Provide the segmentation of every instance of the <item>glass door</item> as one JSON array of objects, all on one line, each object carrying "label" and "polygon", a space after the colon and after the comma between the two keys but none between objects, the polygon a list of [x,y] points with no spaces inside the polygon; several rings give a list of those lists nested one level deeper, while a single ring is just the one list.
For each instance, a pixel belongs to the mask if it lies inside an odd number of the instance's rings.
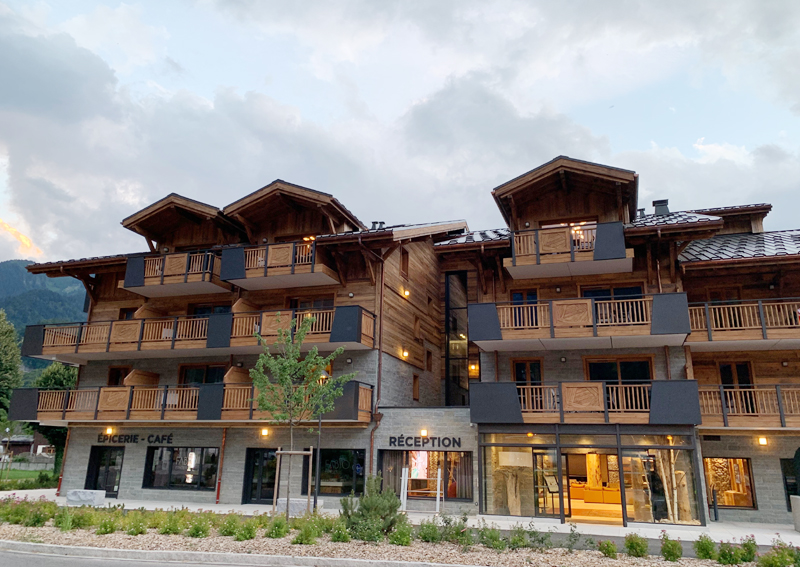
[{"label": "glass door", "polygon": [[90,455],[90,460],[85,488],[89,490],[104,490],[107,497],[117,497],[119,489],[120,479],[124,453],[124,448],[114,447],[92,447]]},{"label": "glass door", "polygon": [[277,462],[276,449],[248,449],[246,460],[246,490],[244,503],[271,504],[273,500],[276,478],[276,468]]},{"label": "glass door", "polygon": [[534,471],[533,480],[534,502],[534,515],[538,517],[559,517],[561,507],[560,494],[563,483],[559,483],[555,449],[534,449],[533,453]]}]

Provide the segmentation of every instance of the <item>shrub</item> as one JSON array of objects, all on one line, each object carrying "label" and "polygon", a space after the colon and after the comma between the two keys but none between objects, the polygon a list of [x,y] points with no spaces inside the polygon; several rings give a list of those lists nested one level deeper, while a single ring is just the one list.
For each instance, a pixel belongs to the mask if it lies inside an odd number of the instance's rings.
[{"label": "shrub", "polygon": [[384,538],[383,525],[379,517],[365,517],[356,522],[350,529],[351,534],[355,539],[372,542],[381,542]]},{"label": "shrub", "polygon": [[600,541],[598,544],[598,549],[606,558],[616,559],[618,552],[616,544],[613,541],[607,540],[605,541]]},{"label": "shrub", "polygon": [[441,539],[453,543],[459,544],[466,548],[474,543],[472,531],[467,525],[468,518],[466,514],[462,514],[460,518],[456,520],[450,516],[444,515],[441,516]]},{"label": "shrub", "polygon": [[315,511],[314,513],[304,515],[304,516],[292,519],[291,526],[294,529],[301,530],[305,525],[309,525],[314,532],[316,537],[320,537],[324,533],[329,533],[332,531],[335,518],[323,515]]},{"label": "shrub", "polygon": [[32,503],[26,500],[22,500],[10,504],[9,508],[5,516],[6,521],[12,524],[23,524],[25,521],[32,508]]},{"label": "shrub", "polygon": [[200,515],[193,518],[190,523],[187,533],[188,536],[194,538],[204,538],[209,536],[211,524],[209,520],[204,516]]},{"label": "shrub", "polygon": [[265,537],[276,539],[285,537],[289,532],[289,526],[284,516],[282,515],[277,515],[272,518],[266,528]]},{"label": "shrub", "polygon": [[570,533],[567,535],[565,548],[567,549],[568,553],[573,553],[576,548],[580,542],[581,537],[582,537],[575,524],[570,523]]},{"label": "shrub", "polygon": [[102,517],[98,523],[98,526],[95,533],[99,535],[104,535],[113,533],[118,530],[117,519],[113,515],[107,514]]},{"label": "shrub", "polygon": [[719,545],[717,561],[721,564],[726,565],[737,565],[743,562],[743,554],[741,549],[729,542],[723,542],[721,541]]},{"label": "shrub", "polygon": [[168,514],[162,510],[158,509],[148,515],[148,528],[156,529],[160,529],[162,525],[168,518]]},{"label": "shrub", "polygon": [[418,527],[417,538],[424,542],[437,543],[442,539],[438,524],[435,520],[423,520]]},{"label": "shrub", "polygon": [[240,516],[233,514],[226,515],[221,524],[218,531],[221,536],[234,536],[239,528],[241,521]]},{"label": "shrub", "polygon": [[627,554],[633,557],[648,557],[648,541],[640,535],[634,533],[630,533],[625,536],[624,546]]},{"label": "shrub", "polygon": [[50,518],[47,512],[38,507],[33,507],[28,513],[24,520],[23,525],[27,527],[43,527]]},{"label": "shrub", "polygon": [[[343,498],[341,502],[342,516],[352,534],[357,538],[356,533],[371,534],[375,529],[379,529],[384,535],[392,531],[400,518],[399,508],[401,504],[399,499],[390,487],[381,487],[382,482],[381,475],[367,477],[365,493],[356,499],[353,495]],[[366,523],[364,527],[356,527],[361,523]]]},{"label": "shrub", "polygon": [[528,540],[528,545],[535,551],[542,552],[552,547],[551,533],[547,532],[541,532],[536,529],[533,522],[531,522],[527,530]]},{"label": "shrub", "polygon": [[306,522],[300,529],[298,533],[292,541],[291,544],[312,545],[316,544],[317,533],[315,527],[311,522]]},{"label": "shrub", "polygon": [[72,521],[74,529],[86,529],[98,524],[99,520],[99,515],[92,508],[81,506],[72,513],[73,518]]},{"label": "shrub", "polygon": [[660,538],[661,542],[661,555],[666,561],[675,562],[679,560],[682,556],[682,548],[679,538],[678,540],[674,540],[669,537],[666,531],[662,530]]},{"label": "shrub", "polygon": [[184,530],[184,526],[179,515],[175,513],[168,513],[166,519],[161,524],[158,533],[164,535],[180,535]]},{"label": "shrub", "polygon": [[717,559],[717,554],[716,545],[712,538],[706,534],[702,534],[694,543],[693,546],[697,559],[706,559],[713,560]]},{"label": "shrub", "polygon": [[499,529],[494,524],[490,525],[483,520],[482,519],[478,532],[478,542],[487,547],[499,551],[504,550],[507,546],[507,542],[502,537]]},{"label": "shrub", "polygon": [[333,529],[331,533],[331,542],[349,542],[351,538],[344,521],[336,521],[334,524]]},{"label": "shrub", "polygon": [[742,558],[744,562],[751,562],[755,561],[757,554],[758,550],[758,546],[753,535],[749,535],[741,539],[740,546],[742,553]]},{"label": "shrub", "polygon": [[255,538],[257,534],[258,524],[258,519],[250,519],[240,524],[236,530],[234,537],[235,541],[242,541],[251,540]]},{"label": "shrub", "polygon": [[135,511],[127,514],[124,524],[126,534],[133,536],[141,535],[147,533],[147,523],[142,512]]},{"label": "shrub", "polygon": [[[800,563],[800,554],[798,554],[798,550],[790,546],[779,539],[773,540],[772,548],[766,553],[758,557],[758,567],[792,567]],[[744,556],[743,551],[740,555]]]},{"label": "shrub", "polygon": [[69,507],[64,507],[59,510],[54,519],[54,525],[62,531],[68,531],[72,530],[75,526],[74,515]]},{"label": "shrub", "polygon": [[527,531],[520,524],[515,524],[512,528],[507,542],[510,549],[517,549],[527,547],[528,543]]},{"label": "shrub", "polygon": [[394,545],[403,546],[410,546],[413,535],[412,527],[406,516],[403,516],[404,519],[400,520],[396,525],[394,531],[389,534],[389,543]]}]

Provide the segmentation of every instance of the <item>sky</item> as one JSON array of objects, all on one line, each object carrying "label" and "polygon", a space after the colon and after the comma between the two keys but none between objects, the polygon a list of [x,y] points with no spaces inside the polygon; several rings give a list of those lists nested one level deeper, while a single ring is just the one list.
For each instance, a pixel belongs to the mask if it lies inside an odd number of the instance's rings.
[{"label": "sky", "polygon": [[0,0],[0,259],[58,260],[147,250],[144,240],[119,226],[122,219],[171,192],[221,207],[278,178],[332,194],[367,224],[377,219],[392,224],[465,219],[473,231],[505,226],[490,194],[494,187],[561,155],[633,170],[639,174],[640,206],[651,212],[654,199],[669,199],[671,210],[768,202],[775,206],[765,222],[766,230],[800,228],[800,3],[795,0],[645,1],[340,0],[291,2],[263,0],[213,0],[125,3],[76,0],[43,2]]}]

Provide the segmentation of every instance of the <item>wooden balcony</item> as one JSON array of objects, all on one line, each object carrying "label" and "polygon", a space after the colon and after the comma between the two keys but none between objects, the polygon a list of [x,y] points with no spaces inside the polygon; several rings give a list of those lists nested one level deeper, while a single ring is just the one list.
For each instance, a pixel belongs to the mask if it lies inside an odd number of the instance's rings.
[{"label": "wooden balcony", "polygon": [[248,290],[277,289],[315,286],[334,285],[340,283],[338,273],[324,259],[323,254],[319,253],[316,242],[299,241],[251,247],[234,247],[223,249],[221,276],[223,280]]},{"label": "wooden balcony", "polygon": [[571,226],[515,231],[512,240],[512,257],[504,259],[504,267],[514,279],[523,279],[545,277],[560,277],[610,273],[621,273],[632,272],[633,249],[626,249],[623,229],[621,223],[602,223],[583,226]]},{"label": "wooden balcony", "polygon": [[800,427],[800,384],[764,385],[759,384],[748,387],[708,386],[700,386],[699,391],[702,420],[702,427],[707,428],[725,427],[755,429],[771,428]]},{"label": "wooden balcony", "polygon": [[689,305],[690,322],[692,333],[687,340],[695,351],[757,350],[788,350],[800,348],[800,299],[767,299],[763,300],[726,302],[713,302]]},{"label": "wooden balcony", "polygon": [[524,423],[602,423],[645,424],[649,423],[650,402],[650,384],[627,385],[609,384],[602,382],[563,382],[552,385],[538,385],[516,384]]},{"label": "wooden balcony", "polygon": [[[146,386],[106,387],[72,390],[49,390],[23,389],[15,391],[12,400],[13,413],[17,420],[59,424],[74,422],[165,421],[219,421],[232,422],[269,420],[269,413],[258,410],[253,386],[249,384],[214,384],[195,386]],[[368,423],[372,420],[372,385],[351,381],[346,384],[342,395],[337,401],[333,411],[323,416],[323,422]]]},{"label": "wooden balcony", "polygon": [[304,345],[307,350],[315,345],[322,350],[332,350],[342,345],[349,350],[374,349],[375,315],[357,306],[347,306],[329,309],[265,311],[205,316],[184,316],[32,326],[27,327],[22,351],[27,356],[73,363],[84,363],[89,360],[107,360],[121,358],[151,358],[181,356],[206,356],[220,354],[256,354],[263,349],[254,333],[260,333],[265,340],[271,342],[278,338],[278,328],[288,329],[291,321],[296,318],[300,322],[308,316],[316,319],[306,337]]},{"label": "wooden balcony", "polygon": [[136,256],[128,258],[125,279],[120,285],[124,289],[146,297],[162,297],[222,293],[229,293],[232,287],[220,279],[220,258],[212,252],[202,251],[148,256]]},{"label": "wooden balcony", "polygon": [[[681,345],[688,332],[685,297],[681,294],[661,294],[633,298],[607,299],[580,298],[557,300],[545,300],[530,304],[482,304],[468,306],[470,338],[485,350],[554,350],[580,348],[619,348],[647,346]],[[683,310],[683,323],[672,319]],[[496,324],[496,333],[490,332]]]}]

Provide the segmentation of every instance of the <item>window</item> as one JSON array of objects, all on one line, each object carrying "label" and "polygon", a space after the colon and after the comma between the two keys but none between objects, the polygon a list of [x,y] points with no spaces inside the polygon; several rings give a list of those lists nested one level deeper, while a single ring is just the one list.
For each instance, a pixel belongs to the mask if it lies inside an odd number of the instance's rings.
[{"label": "window", "polygon": [[581,288],[581,294],[583,298],[594,298],[600,300],[629,298],[641,298],[642,294],[642,285],[628,285],[626,286],[602,287]]},{"label": "window", "polygon": [[330,309],[334,308],[334,299],[333,295],[328,297],[308,298],[294,298],[290,299],[290,308],[305,309]]},{"label": "window", "polygon": [[514,290],[510,292],[511,300],[514,305],[518,305],[535,304],[537,301],[537,290]]},{"label": "window", "polygon": [[[320,495],[347,495],[353,492],[358,495],[363,493],[364,489],[365,469],[365,449],[321,449],[320,476]],[[303,469],[302,494],[307,494],[309,469],[309,458],[304,456]],[[313,490],[315,483],[317,450],[315,450],[311,462],[311,485]]]},{"label": "window", "polygon": [[221,383],[227,370],[227,365],[221,364],[219,365],[193,365],[181,366],[180,371],[180,379],[179,383],[182,385],[191,385]]},{"label": "window", "polygon": [[192,306],[191,310],[191,314],[197,316],[208,316],[214,314],[222,314],[231,312],[231,306],[227,304],[220,305],[198,305]]},{"label": "window", "polygon": [[428,371],[432,371],[433,369],[433,355],[432,351],[428,350],[426,350],[426,370]]},{"label": "window", "polygon": [[409,256],[408,252],[405,248],[401,248],[400,253],[401,253],[400,260],[400,271],[401,275],[407,279],[409,276]]},{"label": "window", "polygon": [[541,362],[539,359],[533,360],[525,359],[527,360],[512,360],[512,366],[514,375],[513,380],[517,382],[527,383],[529,385],[541,385],[542,381]]},{"label": "window", "polygon": [[185,490],[215,490],[219,453],[219,448],[188,448],[166,447],[148,447],[146,458],[143,488],[151,488]]},{"label": "window", "polygon": [[797,494],[798,485],[797,480],[797,476],[794,461],[793,459],[780,459],[780,463],[781,467],[788,511],[791,512],[791,503],[790,496]]},{"label": "window", "polygon": [[734,458],[704,458],[708,503],[713,502],[713,491],[716,491],[718,507],[730,508],[757,508],[754,493],[750,459]]},{"label": "window", "polygon": [[414,401],[419,401],[420,397],[419,390],[419,376],[414,373],[412,380],[412,395]]},{"label": "window", "polygon": [[652,359],[624,358],[616,358],[614,359],[586,359],[586,376],[588,380],[622,384],[645,384],[650,382],[652,378]]},{"label": "window", "polygon": [[125,377],[131,372],[132,368],[128,366],[109,366],[107,385],[110,386],[122,386]]},{"label": "window", "polygon": [[119,311],[119,315],[118,320],[132,320],[138,308],[133,307],[131,308],[121,308]]},{"label": "window", "polygon": [[401,489],[402,468],[408,467],[408,498],[435,498],[438,473],[441,469],[443,497],[450,500],[473,499],[472,452],[399,451],[381,451],[381,472],[386,486],[393,488],[399,496]]}]

